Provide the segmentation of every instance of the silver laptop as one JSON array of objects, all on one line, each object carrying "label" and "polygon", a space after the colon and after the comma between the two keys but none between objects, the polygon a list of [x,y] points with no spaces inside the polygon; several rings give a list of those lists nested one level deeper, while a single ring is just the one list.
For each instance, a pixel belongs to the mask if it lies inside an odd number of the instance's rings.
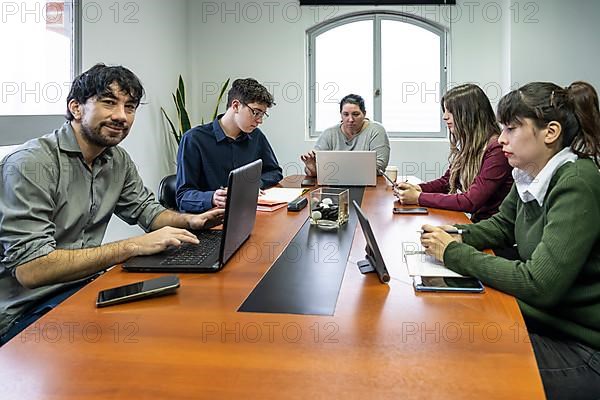
[{"label": "silver laptop", "polygon": [[317,179],[317,184],[331,186],[375,186],[377,177],[376,166],[376,151],[316,151]]},{"label": "silver laptop", "polygon": [[133,257],[124,263],[123,268],[128,271],[151,272],[216,272],[220,270],[239,248],[249,237],[255,225],[257,201],[261,179],[262,160],[258,160],[231,171],[229,175],[223,230],[209,230],[194,232],[199,240],[199,244],[184,244],[177,248],[172,248],[154,255]]}]

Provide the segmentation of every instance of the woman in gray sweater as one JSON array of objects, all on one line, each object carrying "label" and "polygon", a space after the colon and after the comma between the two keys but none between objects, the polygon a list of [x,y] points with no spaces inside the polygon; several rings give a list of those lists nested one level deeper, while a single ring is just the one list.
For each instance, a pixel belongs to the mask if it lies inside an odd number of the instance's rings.
[{"label": "woman in gray sweater", "polygon": [[377,170],[385,170],[389,162],[390,150],[389,140],[384,127],[380,123],[366,119],[366,110],[364,100],[361,96],[354,94],[349,94],[342,99],[340,103],[341,123],[327,129],[321,134],[315,145],[313,150],[300,156],[305,165],[305,173],[309,176],[316,176],[316,159],[314,150],[376,151]]}]

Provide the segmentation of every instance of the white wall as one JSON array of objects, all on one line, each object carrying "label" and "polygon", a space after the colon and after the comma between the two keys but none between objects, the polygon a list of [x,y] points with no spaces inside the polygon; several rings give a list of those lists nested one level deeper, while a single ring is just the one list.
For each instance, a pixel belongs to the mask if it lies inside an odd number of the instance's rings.
[{"label": "white wall", "polygon": [[[138,2],[115,2],[111,0],[83,1],[83,70],[98,62],[124,65],[133,71],[141,80],[146,90],[146,104],[138,109],[133,127],[128,137],[121,144],[133,158],[146,185],[155,192],[161,178],[169,172],[174,170],[166,161],[165,152],[169,150],[165,137],[165,130],[159,107],[164,106],[171,114],[175,113],[170,94],[176,86],[178,73],[186,73],[187,64],[188,38],[186,24],[187,2],[183,0],[146,0]],[[137,227],[131,227],[113,216],[104,241],[112,241],[143,232]],[[115,12],[117,5],[120,12]]]},{"label": "white wall", "polygon": [[[272,89],[278,104],[269,112],[272,116],[262,126],[287,174],[299,173],[301,166],[297,155],[313,147],[313,142],[307,139],[305,123],[305,30],[329,18],[371,7],[299,7],[296,0],[238,2],[189,0],[166,1],[154,0],[132,3],[116,3],[122,8],[115,24],[114,1],[85,1],[93,18],[94,3],[102,6],[103,16],[98,22],[89,17],[83,28],[84,68],[98,61],[127,65],[140,76],[148,92],[148,104],[141,108],[130,136],[123,144],[136,162],[147,185],[154,190],[160,178],[171,171],[164,156],[165,127],[159,112],[160,106],[166,106],[172,114],[171,96],[179,73],[183,74],[188,86],[188,102],[193,124],[211,115],[216,97],[215,91],[226,78],[254,77]],[[410,12],[450,28],[450,84],[474,82],[483,86],[494,105],[513,85],[543,79],[565,84],[577,79],[585,79],[600,88],[600,54],[595,50],[594,38],[600,37],[600,25],[594,20],[600,13],[600,2],[592,0],[548,0],[533,2],[506,0],[459,0],[455,7],[379,7],[383,9]],[[430,179],[441,173],[446,164],[448,145],[444,140],[397,140],[392,140],[391,164],[412,168],[421,178]],[[111,222],[106,241],[125,237],[135,230]],[[350,39],[340,46],[346,46],[349,52],[357,52]],[[125,23],[124,18],[134,10],[135,23]],[[123,8],[134,3],[138,10]]]},{"label": "white wall", "polygon": [[574,80],[586,80],[600,90],[600,53],[598,49],[598,39],[600,35],[600,25],[598,21],[600,14],[600,1],[592,0],[563,1],[558,0],[535,1],[536,8],[531,7],[520,15],[521,23],[513,25],[511,44],[511,72],[514,83],[522,84],[532,81],[551,81],[565,87]]}]

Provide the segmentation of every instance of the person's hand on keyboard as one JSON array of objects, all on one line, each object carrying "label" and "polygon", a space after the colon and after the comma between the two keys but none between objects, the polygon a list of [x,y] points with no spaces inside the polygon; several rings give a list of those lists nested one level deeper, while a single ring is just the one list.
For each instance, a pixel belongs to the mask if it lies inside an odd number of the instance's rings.
[{"label": "person's hand on keyboard", "polygon": [[224,216],[225,210],[221,208],[216,208],[218,209],[213,209],[198,215],[189,215],[188,224],[189,222],[190,229],[195,230],[209,229],[215,226],[217,226],[223,223]]},{"label": "person's hand on keyboard", "polygon": [[136,237],[124,241],[127,250],[133,252],[132,256],[143,255],[151,255],[163,251],[172,246],[179,246],[184,243],[198,244],[199,242],[196,236],[190,232],[184,229],[169,227],[164,227],[155,231]]}]

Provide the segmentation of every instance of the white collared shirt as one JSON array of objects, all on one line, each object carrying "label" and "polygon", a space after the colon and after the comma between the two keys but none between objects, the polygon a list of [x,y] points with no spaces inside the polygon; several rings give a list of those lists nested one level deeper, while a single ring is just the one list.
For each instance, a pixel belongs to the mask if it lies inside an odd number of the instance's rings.
[{"label": "white collared shirt", "polygon": [[512,173],[517,190],[520,197],[523,202],[528,202],[535,199],[541,207],[552,177],[558,168],[569,162],[575,162],[578,157],[569,147],[566,147],[551,158],[540,172],[534,177],[530,175],[527,171],[516,168],[513,169]]}]

